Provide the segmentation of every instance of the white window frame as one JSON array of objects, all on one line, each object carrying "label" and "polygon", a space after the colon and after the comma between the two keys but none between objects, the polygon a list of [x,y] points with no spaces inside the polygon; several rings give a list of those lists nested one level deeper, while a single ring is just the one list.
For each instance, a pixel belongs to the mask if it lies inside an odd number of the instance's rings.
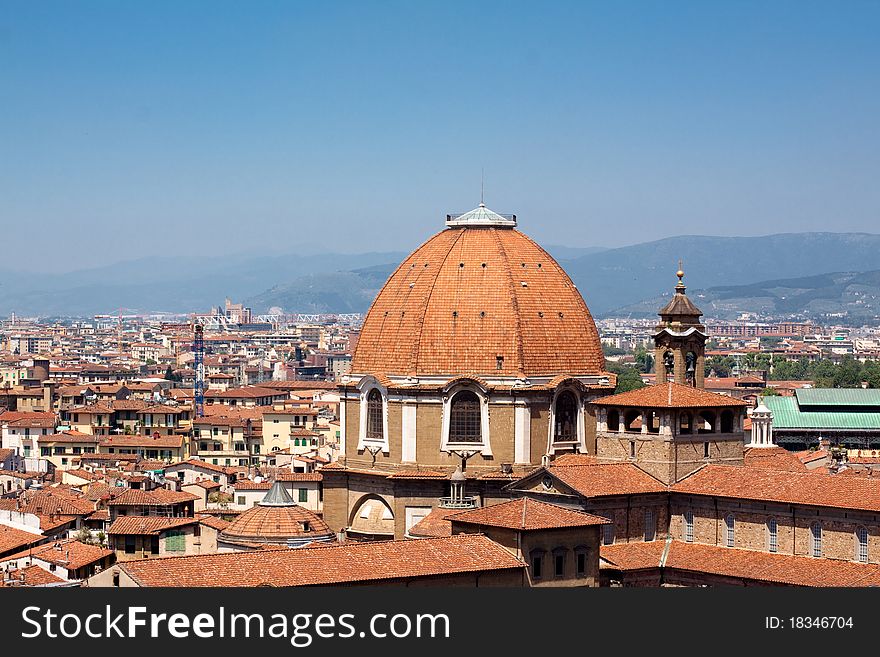
[{"label": "white window frame", "polygon": [[868,550],[868,539],[869,535],[866,526],[858,526],[855,533],[856,543],[856,560],[861,563],[868,563],[868,559],[869,555]]},{"label": "white window frame", "polygon": [[821,558],[822,554],[822,525],[817,521],[810,524],[811,549],[811,556],[817,558]]},{"label": "white window frame", "polygon": [[[455,385],[443,393],[442,401],[442,422],[440,451],[446,452],[459,451],[473,451],[488,457],[492,456],[489,428],[489,397],[488,392],[475,383],[463,382]],[[455,395],[464,391],[469,391],[475,393],[480,401],[481,423],[481,443],[454,443],[449,441],[450,422],[452,401]]]},{"label": "white window frame", "polygon": [[690,543],[694,543],[694,519],[692,511],[688,510],[683,513],[682,516],[685,542]]},{"label": "white window frame", "polygon": [[[359,433],[357,451],[365,450],[369,447],[379,447],[381,452],[387,456],[390,452],[389,441],[388,414],[388,390],[372,377],[364,377],[358,385],[360,406]],[[367,439],[368,397],[372,390],[378,390],[382,397],[383,429],[383,440]]]},{"label": "white window frame", "polygon": [[770,518],[767,523],[768,539],[768,551],[771,553],[778,553],[778,521],[774,518]]},{"label": "white window frame", "polygon": [[735,547],[735,529],[736,521],[733,514],[728,514],[725,518],[725,545],[730,548]]}]

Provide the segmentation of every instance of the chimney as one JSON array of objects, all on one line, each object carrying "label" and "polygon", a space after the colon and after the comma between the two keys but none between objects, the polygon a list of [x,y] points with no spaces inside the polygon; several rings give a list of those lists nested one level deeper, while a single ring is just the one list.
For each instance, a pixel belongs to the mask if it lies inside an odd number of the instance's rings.
[{"label": "chimney", "polygon": [[50,381],[42,381],[43,397],[43,408],[44,412],[52,412],[53,408],[53,395],[54,383]]}]

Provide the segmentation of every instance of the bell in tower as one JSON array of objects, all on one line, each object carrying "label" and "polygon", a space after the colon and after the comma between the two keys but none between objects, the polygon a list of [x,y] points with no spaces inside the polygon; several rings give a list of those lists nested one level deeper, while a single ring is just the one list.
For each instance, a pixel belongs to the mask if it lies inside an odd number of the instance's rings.
[{"label": "bell in tower", "polygon": [[659,311],[660,321],[655,329],[655,361],[657,365],[657,383],[668,381],[700,388],[704,388],[704,373],[705,345],[707,338],[706,328],[700,321],[702,313],[686,295],[686,287],[683,282],[684,273],[679,262],[678,283],[675,287],[673,298]]}]

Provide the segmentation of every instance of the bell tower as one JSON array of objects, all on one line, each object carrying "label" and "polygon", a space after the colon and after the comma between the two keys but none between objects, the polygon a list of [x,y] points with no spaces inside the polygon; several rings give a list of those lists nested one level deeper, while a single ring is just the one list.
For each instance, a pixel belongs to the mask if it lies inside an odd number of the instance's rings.
[{"label": "bell tower", "polygon": [[655,359],[658,384],[668,381],[700,388],[704,388],[704,374],[705,346],[707,338],[706,328],[700,321],[702,313],[685,294],[686,288],[683,282],[684,273],[679,261],[678,282],[675,288],[673,298],[659,311],[660,321],[655,329],[654,341],[655,345]]}]

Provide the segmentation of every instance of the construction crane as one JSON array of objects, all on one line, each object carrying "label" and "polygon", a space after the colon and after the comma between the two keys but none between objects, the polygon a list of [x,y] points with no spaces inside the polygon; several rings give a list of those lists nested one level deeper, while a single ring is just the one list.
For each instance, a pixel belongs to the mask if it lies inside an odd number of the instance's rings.
[{"label": "construction crane", "polygon": [[203,327],[201,324],[194,322],[194,341],[193,345],[195,377],[194,382],[194,395],[195,417],[200,418],[204,416],[205,367],[204,366],[204,340]]}]

